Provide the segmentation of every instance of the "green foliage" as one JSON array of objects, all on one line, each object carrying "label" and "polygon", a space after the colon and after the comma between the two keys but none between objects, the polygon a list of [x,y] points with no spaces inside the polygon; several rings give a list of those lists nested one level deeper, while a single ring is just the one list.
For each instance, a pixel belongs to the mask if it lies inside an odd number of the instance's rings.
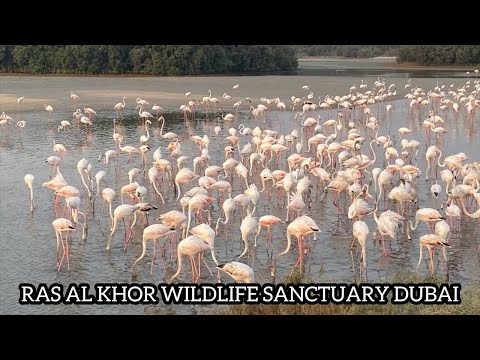
[{"label": "green foliage", "polygon": [[397,60],[398,63],[416,63],[420,65],[435,65],[439,66],[446,65],[476,65],[480,64],[480,46],[476,45],[420,45],[416,46],[404,46],[399,49]]},{"label": "green foliage", "polygon": [[397,63],[415,63],[421,65],[434,65],[438,66],[457,65],[476,65],[480,64],[480,45],[294,45],[290,47],[296,52],[299,57],[306,56],[339,56],[353,58],[368,58],[380,56],[397,56]]},{"label": "green foliage", "polygon": [[273,71],[292,70],[298,66],[295,49],[290,46],[268,45],[144,45],[140,46],[124,45],[60,45],[56,46],[34,45],[0,45],[0,72],[10,72],[44,74],[48,73],[69,74],[137,74],[169,76],[232,73],[265,72]]}]

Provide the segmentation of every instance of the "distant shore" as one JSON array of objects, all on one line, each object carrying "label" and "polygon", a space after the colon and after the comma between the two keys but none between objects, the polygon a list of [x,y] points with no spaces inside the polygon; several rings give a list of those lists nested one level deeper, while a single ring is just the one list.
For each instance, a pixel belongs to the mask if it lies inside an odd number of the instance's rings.
[{"label": "distant shore", "polygon": [[353,58],[345,57],[331,56],[333,57],[327,56],[321,56],[317,57],[303,57],[298,59],[298,62],[313,62],[318,61],[331,62],[338,61],[361,62],[373,62],[392,63],[396,63],[396,57],[385,57],[363,58]]},{"label": "distant shore", "polygon": [[[382,68],[389,69],[412,70],[439,71],[470,71],[474,77],[473,71],[478,67],[474,66],[453,65],[439,66],[433,66],[420,65],[413,63],[396,63],[396,57],[385,57],[387,56],[368,58],[355,58],[332,56],[321,56],[319,57],[303,57],[298,59],[299,66],[302,63],[327,62],[334,62],[367,63],[375,63],[382,64]],[[194,75],[163,75],[141,74],[85,74],[63,73],[24,73],[0,72],[0,77],[14,76],[23,77],[61,77],[72,78],[76,77],[113,78],[161,78],[184,77],[182,78],[213,77],[245,76],[274,75],[283,71],[277,72],[262,72],[228,73],[204,74]],[[300,69],[301,65],[296,69],[289,70],[285,72],[293,72]]]},{"label": "distant shore", "polygon": [[298,61],[299,63],[304,62],[333,62],[337,61],[348,62],[367,62],[380,63],[385,64],[385,68],[399,69],[408,70],[412,70],[451,71],[469,71],[474,76],[473,72],[476,68],[480,69],[480,65],[476,66],[470,65],[447,65],[443,66],[433,65],[421,65],[413,63],[396,63],[396,57],[385,57],[363,58],[354,58],[340,57],[334,56],[336,57],[307,57],[299,58]]},{"label": "distant shore", "polygon": [[257,71],[238,73],[213,73],[193,75],[168,75],[146,74],[105,74],[61,73],[29,73],[21,72],[17,73],[9,72],[0,72],[0,76],[37,77],[66,77],[70,78],[77,77],[85,77],[108,78],[188,78],[211,77],[247,76],[252,76],[273,75],[279,73],[283,73],[295,71],[297,70],[297,68],[290,70],[268,71]]}]

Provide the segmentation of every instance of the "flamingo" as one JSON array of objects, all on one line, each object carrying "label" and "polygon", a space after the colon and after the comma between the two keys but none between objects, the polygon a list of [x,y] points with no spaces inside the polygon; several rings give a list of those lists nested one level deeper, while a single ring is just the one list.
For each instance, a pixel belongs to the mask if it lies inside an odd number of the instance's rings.
[{"label": "flamingo", "polygon": [[142,253],[135,261],[132,268],[132,272],[134,275],[137,263],[145,256],[146,252],[147,242],[152,239],[154,245],[153,254],[151,262],[150,271],[150,275],[152,275],[154,262],[156,255],[156,245],[159,239],[160,238],[166,236],[175,232],[175,226],[169,226],[161,224],[153,224],[148,226],[143,230],[142,243]]},{"label": "flamingo", "polygon": [[65,153],[67,151],[64,145],[59,143],[56,143],[55,139],[53,139],[53,151],[56,152],[57,152],[63,155],[63,153]]},{"label": "flamingo", "polygon": [[77,197],[68,197],[65,199],[67,206],[67,207],[71,212],[72,217],[74,222],[77,226],[81,224],[79,223],[78,218],[78,214],[82,215],[84,219],[84,221],[82,225],[82,240],[86,240],[86,230],[88,227],[85,213],[79,210],[81,204],[81,200],[80,197],[76,196]]},{"label": "flamingo", "polygon": [[156,183],[157,176],[159,175],[159,171],[156,166],[152,166],[148,171],[148,177],[153,189],[157,195],[161,198],[163,204],[165,204],[165,201],[162,195],[158,189]]},{"label": "flamingo", "polygon": [[163,134],[163,129],[165,122],[165,120],[163,116],[159,116],[161,117],[157,120],[160,121],[161,119],[162,123],[160,131],[160,137],[164,139],[171,140],[178,139],[178,135],[172,132],[168,132],[165,134]]},{"label": "flamingo", "polygon": [[[75,230],[73,223],[69,220],[65,218],[57,218],[51,223],[54,228],[56,236],[56,244],[57,266],[57,272],[59,272],[65,256],[66,256],[67,260],[67,267],[70,271],[69,253],[68,238],[65,238],[65,243],[62,233],[66,232],[70,232]],[[60,241],[63,249],[63,253],[61,258],[59,261],[59,253]]]},{"label": "flamingo", "polygon": [[291,245],[291,236],[293,235],[297,238],[299,253],[299,258],[297,262],[294,267],[294,269],[299,262],[300,266],[300,273],[304,272],[302,267],[304,251],[303,244],[303,238],[308,235],[313,233],[322,232],[318,226],[312,218],[306,215],[302,216],[297,218],[287,226],[287,248],[282,252],[278,254],[275,258],[274,263],[271,274],[274,278],[276,270],[276,262],[278,258],[286,254],[290,251]]},{"label": "flamingo", "polygon": [[50,105],[45,104],[45,109],[48,113],[48,115],[49,119],[50,119],[53,113],[53,107]]},{"label": "flamingo", "polygon": [[20,130],[20,131],[24,130],[22,129],[25,128],[26,122],[23,120],[21,120],[16,123],[17,128],[21,129]]},{"label": "flamingo", "polygon": [[88,118],[90,119],[94,116],[92,115],[96,115],[96,111],[94,109],[87,107],[88,108],[84,108],[84,113],[87,114]]},{"label": "flamingo", "polygon": [[177,263],[178,265],[176,273],[170,278],[170,283],[180,274],[182,266],[182,256],[187,254],[190,258],[192,270],[192,280],[194,283],[198,281],[200,277],[200,271],[196,268],[194,256],[198,254],[214,250],[213,246],[205,242],[200,238],[196,236],[191,235],[179,242],[177,249]]},{"label": "flamingo", "polygon": [[[358,220],[360,221],[355,221],[353,224],[353,236],[355,241],[356,239],[361,248],[361,252],[362,256],[361,257],[363,265],[363,267],[366,271],[366,241],[369,233],[369,229],[367,224],[363,221]],[[352,242],[351,249],[353,246],[354,242]]]},{"label": "flamingo", "polygon": [[88,131],[87,124],[90,128],[92,125],[92,121],[89,117],[83,116],[80,118],[80,122],[83,124],[84,124],[86,131]]},{"label": "flamingo", "polygon": [[147,143],[149,139],[149,134],[148,125],[151,124],[152,124],[150,120],[147,119],[145,122],[145,127],[147,134],[146,136],[144,135],[143,134],[140,138],[140,143],[143,144]]},{"label": "flamingo", "polygon": [[[123,204],[116,207],[114,211],[113,225],[110,230],[110,235],[107,243],[106,250],[110,250],[110,246],[112,238],[117,226],[118,220],[122,220],[124,227],[125,251],[126,249],[127,241],[127,237],[125,223],[125,218],[134,215],[134,219],[133,224],[136,222],[136,211],[140,208],[140,204],[133,205],[127,204]],[[132,235],[132,229],[133,225],[131,224],[129,239]]]},{"label": "flamingo", "polygon": [[443,140],[443,134],[447,133],[447,130],[443,127],[431,126],[431,131],[435,133],[436,135],[436,139],[438,143],[438,141],[441,136]]},{"label": "flamingo", "polygon": [[71,123],[67,120],[62,120],[60,124],[57,128],[57,132],[61,131],[59,130],[65,130],[69,128],[67,127],[71,126]]},{"label": "flamingo", "polygon": [[197,211],[195,212],[200,214],[200,219],[204,219],[203,218],[201,211],[200,211],[202,207],[211,203],[216,200],[216,199],[207,195],[199,194],[195,195],[189,199],[188,204],[188,214],[187,233],[189,232],[191,223],[191,214],[193,208]]},{"label": "flamingo", "polygon": [[[141,105],[139,105],[139,106],[144,107],[148,105],[150,105],[148,101],[144,100],[139,97],[136,98],[136,103]],[[136,107],[138,108],[138,106]]]},{"label": "flamingo", "polygon": [[398,129],[400,136],[400,137],[402,140],[404,135],[409,134],[413,132],[409,129],[405,127],[402,127]]},{"label": "flamingo", "polygon": [[90,175],[87,169],[89,165],[89,161],[85,158],[83,158],[77,162],[77,170],[81,177],[81,180],[83,184],[87,190],[88,194],[88,196],[91,200],[92,196],[92,193],[90,189],[90,187],[85,181],[84,175],[84,171],[87,175],[90,182],[91,180]]},{"label": "flamingo", "polygon": [[[434,145],[432,145],[428,147],[428,148],[425,155],[427,163],[426,178],[426,180],[428,180],[430,175],[431,169],[431,159],[434,158],[438,157],[441,153],[439,149]],[[435,161],[433,164],[434,164],[435,167]],[[435,172],[436,174],[436,169]]]},{"label": "flamingo", "polygon": [[227,181],[219,180],[221,181],[216,181],[215,183],[210,185],[209,188],[217,190],[222,193],[227,192],[231,198],[232,190],[232,185]]},{"label": "flamingo", "polygon": [[223,264],[218,265],[217,268],[231,276],[237,283],[255,283],[255,278],[253,269],[249,266],[243,263],[236,261],[231,261],[231,262]]},{"label": "flamingo", "polygon": [[455,204],[448,204],[448,201],[446,204],[445,212],[446,216],[448,216],[450,221],[450,225],[452,224],[453,220],[453,218],[455,218],[459,220],[461,219],[461,210],[459,206]]},{"label": "flamingo", "polygon": [[71,99],[73,103],[73,109],[75,110],[77,106],[77,101],[81,98],[77,95],[73,93],[75,92],[71,91],[70,96]]},{"label": "flamingo", "polygon": [[177,173],[175,177],[175,182],[177,193],[177,201],[179,200],[181,195],[181,191],[180,186],[189,182],[190,181],[200,177],[191,170],[187,168],[181,168]]},{"label": "flamingo", "polygon": [[157,120],[158,122],[159,114],[162,113],[164,111],[164,110],[165,109],[160,106],[156,104],[155,103],[152,107],[152,111],[156,114],[157,114]]},{"label": "flamingo", "polygon": [[25,99],[25,97],[23,96],[17,98],[17,103],[19,104],[20,112],[22,112],[22,105]]},{"label": "flamingo", "polygon": [[144,111],[142,105],[139,105],[135,108],[138,109],[139,109],[139,116],[145,121],[149,118],[154,118],[152,114],[146,111]]},{"label": "flamingo", "polygon": [[114,190],[110,188],[104,188],[101,193],[103,201],[103,204],[101,212],[102,214],[105,202],[109,202],[109,213],[111,220],[110,228],[114,227],[113,226],[113,222],[114,218],[112,212],[112,204],[116,194]]},{"label": "flamingo", "polygon": [[428,224],[432,222],[436,222],[438,221],[445,220],[447,219],[443,216],[441,214],[438,210],[430,208],[421,208],[417,210],[415,217],[415,225],[413,225],[413,223],[410,219],[409,223],[409,227],[407,223],[407,234],[409,241],[411,238],[409,232],[409,230],[416,230],[420,222],[425,222]]},{"label": "flamingo", "polygon": [[348,212],[348,218],[350,219],[354,219],[355,217],[359,220],[364,216],[368,215],[368,214],[372,213],[373,209],[369,208],[368,204],[365,200],[360,197],[365,196],[366,196],[366,193],[364,189],[360,194],[357,195],[355,199],[350,206]]},{"label": "flamingo", "polygon": [[450,191],[449,189],[450,185],[450,184],[456,180],[456,175],[449,169],[445,169],[440,172],[441,179],[446,183],[446,188],[445,190],[448,195]]},{"label": "flamingo", "polygon": [[420,264],[422,260],[423,250],[424,247],[428,248],[430,260],[430,271],[432,275],[434,272],[434,255],[435,247],[438,246],[446,247],[450,247],[449,242],[443,237],[436,234],[428,234],[420,237],[419,242],[420,249],[419,256],[419,261],[416,268],[417,272]]},{"label": "flamingo", "polygon": [[306,205],[305,204],[301,195],[297,193],[294,193],[290,198],[290,200],[287,206],[287,216],[285,221],[289,221],[290,217],[290,213],[294,213],[296,218],[302,214],[302,213]]},{"label": "flamingo", "polygon": [[254,183],[251,183],[248,187],[244,192],[244,194],[248,196],[250,198],[253,205],[252,213],[255,213],[256,208],[258,201],[260,197],[260,193],[259,193],[258,189]]},{"label": "flamingo", "polygon": [[129,160],[127,161],[128,163],[132,161],[132,157],[131,159],[132,154],[137,153],[142,153],[141,150],[135,147],[129,145],[125,146],[123,146],[121,145],[124,139],[124,135],[120,135],[118,139],[118,146],[120,150],[120,151],[125,152],[128,154]]},{"label": "flamingo", "polygon": [[55,192],[56,195],[62,197],[66,198],[69,197],[76,197],[80,196],[80,191],[75,187],[69,185],[65,185]]},{"label": "flamingo", "polygon": [[[50,181],[42,183],[42,187],[47,187],[55,191],[59,190],[68,184],[65,179],[61,173],[59,169],[57,169],[57,172],[53,179],[50,180]],[[58,195],[56,195],[55,202],[55,206],[59,205],[58,204],[58,199],[59,201]]]},{"label": "flamingo", "polygon": [[275,185],[275,183],[273,175],[270,169],[266,168],[261,171],[260,176],[259,174],[262,184],[262,189],[259,191],[260,193],[266,190],[265,185],[266,181],[272,181],[272,185],[270,189],[274,187]]},{"label": "flamingo", "polygon": [[[214,248],[215,238],[216,232],[207,224],[203,223],[198,225],[190,230],[191,234],[198,237],[208,244]],[[211,252],[212,258],[216,266],[217,266],[221,263],[217,260],[214,249]],[[217,278],[218,282],[221,282],[221,276],[219,270],[217,273]],[[208,265],[204,258],[203,260],[211,275],[213,275],[208,267]],[[199,257],[203,257],[202,253]]]},{"label": "flamingo", "polygon": [[378,208],[377,206],[374,211],[374,219],[376,223],[377,227],[382,239],[382,243],[384,254],[385,256],[387,252],[385,248],[384,242],[384,236],[387,235],[394,239],[398,230],[401,221],[405,220],[405,218],[397,213],[393,211],[389,210],[384,212],[378,218],[377,214]]},{"label": "flamingo", "polygon": [[26,174],[24,177],[24,181],[29,190],[29,194],[30,212],[33,212],[35,205],[33,197],[33,182],[35,178],[35,176],[31,174]]},{"label": "flamingo", "polygon": [[62,159],[56,156],[50,156],[45,162],[46,165],[47,163],[50,167],[50,179],[52,175],[52,173],[56,173],[60,163],[61,163]]},{"label": "flamingo", "polygon": [[340,193],[344,191],[348,188],[349,184],[346,180],[341,177],[338,176],[328,184],[324,189],[324,191],[319,201],[322,201],[325,196],[326,195],[328,190],[332,190],[336,192],[335,199],[334,197],[333,203],[334,205],[337,209],[340,214],[341,211],[339,205],[339,199]]},{"label": "flamingo", "polygon": [[[183,240],[186,236],[187,222],[187,216],[181,212],[176,210],[172,210],[168,212],[160,215],[157,219],[157,221],[161,221],[162,223],[163,224],[168,226],[175,227],[175,229],[182,229],[182,238]],[[173,235],[176,236],[176,233]]]},{"label": "flamingo", "polygon": [[247,253],[248,249],[248,238],[249,236],[254,234],[256,229],[258,225],[257,219],[247,210],[247,214],[241,223],[240,228],[242,240],[244,243],[244,249],[242,253],[238,256],[237,261],[241,258]]},{"label": "flamingo", "polygon": [[218,178],[220,174],[224,172],[223,168],[217,165],[211,165],[206,168],[204,172],[206,177],[207,176],[217,178]]},{"label": "flamingo", "polygon": [[432,185],[430,189],[432,196],[435,200],[436,202],[438,198],[442,191],[442,189],[441,185],[437,183],[437,181],[434,182],[436,183]]},{"label": "flamingo", "polygon": [[230,222],[230,218],[235,210],[236,206],[236,204],[235,200],[230,197],[223,202],[222,207],[224,213],[225,219],[223,222],[221,217],[217,219],[216,228],[215,226],[215,231],[218,235],[218,232],[219,224],[222,223],[222,225],[226,225]]},{"label": "flamingo", "polygon": [[260,217],[258,220],[258,230],[255,236],[254,244],[255,248],[257,245],[257,238],[261,231],[263,225],[267,228],[267,239],[266,237],[267,245],[269,240],[271,241],[271,236],[272,238],[270,227],[271,226],[281,222],[282,224],[286,223],[279,218],[273,215],[267,215]]},{"label": "flamingo", "polygon": [[219,118],[220,119],[224,121],[234,121],[236,117],[236,116],[230,113],[226,114],[226,115]]},{"label": "flamingo", "polygon": [[123,110],[125,107],[126,106],[125,101],[128,98],[124,96],[122,98],[122,102],[116,103],[113,109],[116,111],[118,116],[122,116],[123,112]]}]

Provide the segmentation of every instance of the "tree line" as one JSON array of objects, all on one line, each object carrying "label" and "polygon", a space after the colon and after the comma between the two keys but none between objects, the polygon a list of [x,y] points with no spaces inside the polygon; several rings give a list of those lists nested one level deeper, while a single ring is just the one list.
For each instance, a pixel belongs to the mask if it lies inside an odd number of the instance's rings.
[{"label": "tree line", "polygon": [[480,45],[417,45],[415,46],[404,46],[399,49],[399,53],[397,59],[397,63],[415,63],[421,65],[475,65],[480,64]]},{"label": "tree line", "polygon": [[298,65],[297,58],[305,56],[339,56],[353,58],[367,58],[379,56],[396,56],[398,63],[414,63],[422,65],[480,65],[480,45],[474,45],[144,45],[140,46],[130,45],[0,45],[0,72],[42,74],[109,74],[113,75],[130,74],[169,76],[240,73],[263,73],[294,70]]},{"label": "tree line", "polygon": [[380,56],[396,56],[398,53],[399,45],[296,45],[294,47],[300,57],[305,56],[335,56],[353,58],[368,58]]},{"label": "tree line", "polygon": [[421,65],[475,65],[480,64],[480,45],[293,45],[299,57],[308,56],[338,56],[352,58],[367,58],[381,56],[396,56],[397,63],[413,63]]},{"label": "tree line", "polygon": [[292,46],[272,45],[144,45],[140,46],[126,45],[0,45],[0,72],[17,73],[48,74],[138,74],[167,76],[236,73],[285,71],[296,69],[298,65],[296,51]]}]

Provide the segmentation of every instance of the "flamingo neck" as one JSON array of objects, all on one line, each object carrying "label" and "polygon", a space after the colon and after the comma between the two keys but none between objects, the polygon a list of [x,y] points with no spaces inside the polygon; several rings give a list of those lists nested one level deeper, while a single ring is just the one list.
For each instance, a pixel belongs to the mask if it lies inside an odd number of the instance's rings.
[{"label": "flamingo neck", "polygon": [[177,253],[178,265],[176,273],[171,277],[170,282],[171,282],[180,274],[182,266],[182,256],[181,252],[179,248],[177,248]]}]

